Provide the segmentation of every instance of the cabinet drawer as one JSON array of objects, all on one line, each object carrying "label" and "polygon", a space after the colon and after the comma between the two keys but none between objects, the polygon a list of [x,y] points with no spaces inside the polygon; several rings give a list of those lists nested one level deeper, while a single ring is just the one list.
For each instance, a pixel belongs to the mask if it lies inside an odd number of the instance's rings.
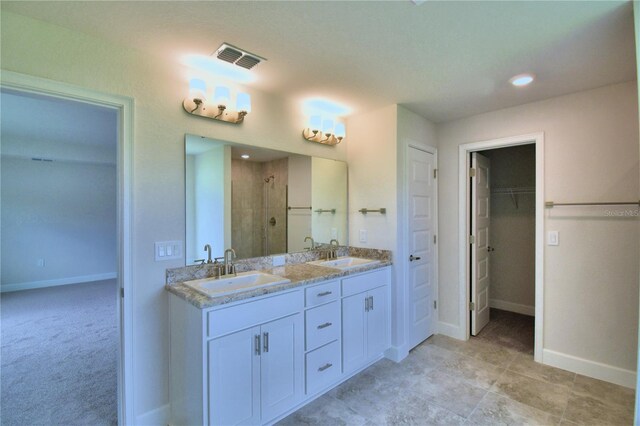
[{"label": "cabinet drawer", "polygon": [[348,296],[360,293],[378,287],[389,284],[390,279],[389,274],[389,268],[385,267],[384,269],[379,270],[352,277],[344,278],[342,281],[342,296]]},{"label": "cabinet drawer", "polygon": [[316,306],[337,299],[340,295],[340,284],[338,280],[318,285],[305,289],[305,303],[306,307]]},{"label": "cabinet drawer", "polygon": [[341,313],[339,301],[334,302],[310,309],[306,311],[305,316],[306,346],[306,350],[311,350],[337,339],[340,337],[340,322]]},{"label": "cabinet drawer", "polygon": [[306,354],[306,390],[307,394],[312,394],[325,388],[333,383],[339,378],[341,373],[340,356],[340,343],[336,341]]},{"label": "cabinet drawer", "polygon": [[295,313],[300,312],[303,308],[303,295],[301,290],[295,291],[237,305],[226,308],[216,309],[207,313],[207,334],[210,338],[220,336],[266,322]]}]

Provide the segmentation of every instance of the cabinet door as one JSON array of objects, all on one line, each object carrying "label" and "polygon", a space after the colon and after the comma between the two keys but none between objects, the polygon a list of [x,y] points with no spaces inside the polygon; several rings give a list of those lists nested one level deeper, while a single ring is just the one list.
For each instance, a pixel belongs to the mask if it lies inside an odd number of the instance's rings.
[{"label": "cabinet door", "polygon": [[260,363],[259,342],[257,338],[260,332],[260,326],[249,329],[209,341],[208,350],[209,377],[208,383],[209,409],[209,425],[227,425],[256,424],[260,423]]},{"label": "cabinet door", "polygon": [[362,366],[367,361],[367,351],[365,337],[366,318],[365,305],[366,293],[362,293],[351,296],[342,299],[342,333],[343,355],[343,370],[346,374]]},{"label": "cabinet door", "polygon": [[379,287],[368,292],[366,296],[370,299],[369,305],[369,309],[367,313],[367,355],[368,359],[374,358],[382,353],[388,347],[387,324],[387,286]]},{"label": "cabinet door", "polygon": [[300,401],[303,395],[303,352],[304,328],[301,314],[297,314],[261,325],[262,339],[261,378],[262,422],[266,422],[290,409]]}]

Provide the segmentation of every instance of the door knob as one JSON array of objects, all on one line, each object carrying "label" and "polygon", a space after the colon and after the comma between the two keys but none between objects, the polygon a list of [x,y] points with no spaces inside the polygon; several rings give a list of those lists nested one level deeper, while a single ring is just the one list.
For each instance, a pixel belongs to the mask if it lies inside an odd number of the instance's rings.
[{"label": "door knob", "polygon": [[422,258],[420,257],[416,257],[418,256],[414,257],[413,255],[410,255],[409,259],[410,261],[419,260]]}]

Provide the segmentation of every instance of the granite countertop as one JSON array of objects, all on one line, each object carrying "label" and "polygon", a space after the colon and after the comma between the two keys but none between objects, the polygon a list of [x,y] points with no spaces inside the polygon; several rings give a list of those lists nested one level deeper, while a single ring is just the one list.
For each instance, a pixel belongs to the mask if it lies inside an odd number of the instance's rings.
[{"label": "granite countertop", "polygon": [[[343,270],[304,263],[290,264],[278,267],[265,268],[260,271],[289,279],[291,282],[247,290],[236,293],[212,297],[204,295],[182,283],[187,279],[178,280],[174,271],[167,271],[168,280],[165,289],[190,303],[198,308],[203,309],[282,291],[292,289],[319,282],[377,269],[391,265],[391,259],[380,259],[379,263],[364,265],[348,270]],[[199,267],[200,271],[207,268]]]}]

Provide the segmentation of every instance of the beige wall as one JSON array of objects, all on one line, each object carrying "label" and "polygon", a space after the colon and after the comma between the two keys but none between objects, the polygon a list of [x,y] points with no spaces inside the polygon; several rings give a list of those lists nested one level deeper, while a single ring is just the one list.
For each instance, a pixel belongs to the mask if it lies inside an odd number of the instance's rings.
[{"label": "beige wall", "polygon": [[[496,250],[490,254],[490,267],[491,279],[489,295],[491,307],[532,315],[535,307],[535,193],[514,195],[514,199],[508,194],[492,192],[490,204],[490,246]],[[491,160],[490,177],[490,188],[535,188],[535,145],[526,145],[479,152]]]},{"label": "beige wall", "polygon": [[188,80],[197,75],[194,71],[173,62],[169,63],[142,52],[2,10],[0,62],[2,69],[49,79],[105,93],[128,96],[134,99],[133,222],[134,372],[134,422],[140,424],[154,419],[162,421],[168,402],[168,316],[167,295],[163,287],[166,268],[184,266],[184,260],[154,262],[154,241],[185,240],[184,133],[315,156],[345,160],[347,142],[330,149],[303,140],[300,133],[306,121],[299,104],[247,88],[252,96],[252,112],[242,125],[234,126],[190,116],[183,111],[181,103],[188,89]]},{"label": "beige wall", "polygon": [[[560,201],[638,200],[638,107],[635,81],[604,87],[463,119],[438,126],[440,180],[439,184],[440,240],[440,321],[459,328],[463,327],[459,314],[458,227],[458,146],[464,143],[544,131],[545,143],[545,200]],[[545,212],[545,231],[556,230],[560,232],[560,245],[556,247],[545,246],[544,303],[544,349],[565,357],[575,357],[574,361],[595,368],[599,362],[611,372],[616,371],[630,377],[636,366],[638,314],[638,225],[634,218],[595,217],[581,213],[567,217],[557,209]]]}]

